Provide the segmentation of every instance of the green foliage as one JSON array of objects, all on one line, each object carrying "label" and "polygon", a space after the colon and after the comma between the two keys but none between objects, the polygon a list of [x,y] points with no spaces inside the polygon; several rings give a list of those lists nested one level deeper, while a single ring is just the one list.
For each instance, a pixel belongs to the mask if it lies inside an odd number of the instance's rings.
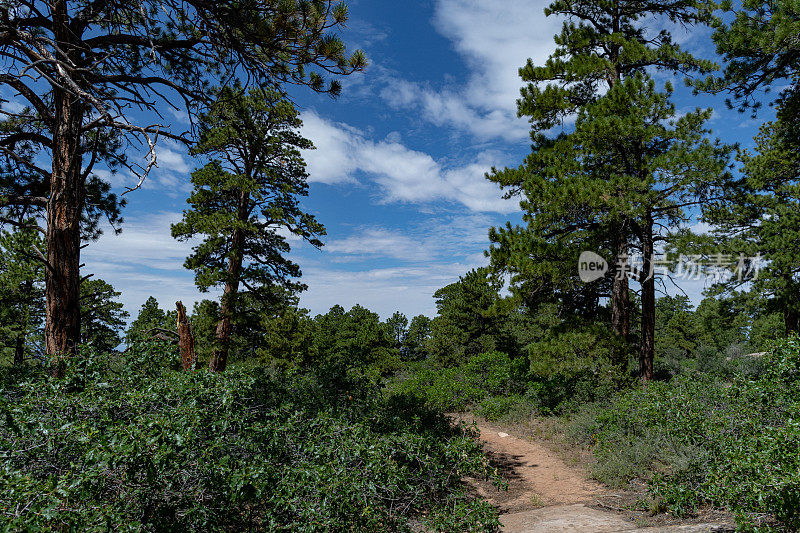
[{"label": "green foliage", "polygon": [[84,344],[91,345],[98,351],[107,352],[116,348],[122,341],[121,332],[129,315],[123,308],[123,304],[116,300],[121,294],[105,281],[100,279],[84,281],[81,285],[81,339]]},{"label": "green foliage", "polygon": [[[646,232],[647,207],[660,202],[679,212],[677,197],[684,195],[692,178],[704,175],[700,171],[683,177],[672,172],[684,162],[713,164],[708,154],[694,154],[703,120],[710,116],[708,111],[694,111],[670,129],[667,122],[674,117],[674,109],[644,75],[651,68],[685,72],[713,70],[714,63],[696,58],[681,49],[666,30],[655,31],[647,27],[650,19],[663,18],[689,25],[709,21],[699,2],[683,0],[645,3],[633,1],[611,2],[555,0],[544,13],[566,18],[560,33],[555,36],[556,50],[542,66],[529,61],[519,72],[526,85],[518,102],[518,113],[531,121],[532,152],[518,168],[495,169],[486,177],[507,190],[509,196],[520,195],[524,226],[511,226],[490,229],[492,266],[511,274],[512,288],[532,310],[542,301],[561,302],[568,311],[595,318],[600,296],[609,292],[608,281],[586,285],[578,282],[575,269],[580,252],[590,250],[613,257],[612,266],[629,253],[628,243],[635,228],[632,219]],[[573,133],[563,127],[564,120],[577,114],[579,118]],[[657,184],[660,178],[679,179],[673,186]]]},{"label": "green foliage", "polygon": [[678,378],[668,383],[653,383],[644,388],[618,395],[606,405],[590,406],[573,419],[573,433],[579,440],[592,445],[599,462],[595,474],[604,481],[619,484],[633,477],[645,477],[650,480],[653,500],[679,514],[692,513],[705,503],[726,507],[735,512],[742,528],[755,526],[759,516],[772,515],[791,531],[800,527],[800,426],[795,420],[800,413],[800,396],[797,392],[800,381],[800,338],[794,336],[777,343],[763,362],[763,370],[756,379],[741,375],[729,383],[707,377]]},{"label": "green foliage", "polygon": [[277,316],[264,319],[264,327],[265,333],[258,349],[258,357],[270,364],[285,368],[293,367],[300,369],[311,369],[315,363],[314,336],[316,330],[314,320],[308,316],[308,310],[302,309],[288,308]]},{"label": "green foliage", "polygon": [[625,349],[616,338],[597,327],[586,327],[581,330],[570,330],[552,335],[527,347],[529,357],[512,358],[501,352],[488,352],[470,357],[460,365],[442,368],[432,361],[413,364],[408,367],[408,375],[400,375],[392,387],[397,390],[419,396],[432,408],[445,411],[462,411],[474,409],[476,413],[495,419],[519,408],[527,408],[542,415],[574,409],[584,403],[608,396],[619,390],[627,378],[614,363]]},{"label": "green foliage", "polygon": [[484,399],[475,406],[474,413],[479,416],[491,421],[494,421],[502,419],[511,413],[528,407],[530,413],[536,412],[536,405],[530,403],[523,395],[512,395],[504,396],[491,396]]},{"label": "green foliage", "polygon": [[139,342],[145,342],[158,333],[157,329],[172,331],[176,331],[177,315],[177,311],[172,311],[166,312],[160,308],[158,302],[155,297],[150,296],[142,306],[137,316],[131,323],[125,334],[125,338],[126,344],[130,345]]},{"label": "green foliage", "polygon": [[694,317],[688,297],[684,296],[673,297],[665,296],[656,300],[656,317],[655,340],[656,360],[685,358],[692,354],[696,348],[697,341],[695,337],[694,327]]},{"label": "green foliage", "polygon": [[351,372],[384,375],[388,375],[400,367],[400,353],[389,325],[380,321],[380,316],[358,304],[346,312],[339,306],[335,306],[327,314],[314,317],[315,326],[314,345],[316,364],[337,372]]},{"label": "green foliage", "polygon": [[713,36],[718,52],[727,61],[723,76],[705,80],[697,86],[715,93],[726,89],[738,98],[742,109],[761,106],[759,91],[765,89],[777,82],[789,79],[796,85],[796,76],[800,70],[800,49],[796,37],[800,30],[800,9],[795,1],[789,0],[744,0],[737,2],[726,0],[719,4],[723,11],[724,24],[720,19],[716,24],[717,28]]},{"label": "green foliage", "polygon": [[313,371],[327,374],[332,379],[340,379],[347,375],[387,376],[397,370],[401,365],[400,349],[390,323],[381,322],[379,315],[359,305],[354,306],[348,312],[336,304],[328,313],[309,318],[306,310],[287,310],[280,315],[265,321],[266,333],[258,353],[267,365],[275,365],[282,368],[291,367],[301,371]]},{"label": "green foliage", "polygon": [[494,348],[492,334],[496,332],[490,319],[490,310],[499,298],[499,284],[487,269],[475,269],[460,277],[458,281],[436,291],[435,295],[438,314],[431,324],[431,336],[428,343],[428,349],[434,359],[442,366],[450,366],[462,362],[465,358]]},{"label": "green foliage", "polygon": [[[0,227],[7,223],[12,226],[26,228],[38,228],[37,220],[42,220],[46,212],[46,202],[50,195],[50,178],[35,165],[41,164],[36,158],[41,152],[50,150],[51,145],[42,126],[40,111],[28,105],[18,116],[0,119],[0,137],[3,141],[0,151],[4,156],[0,166]],[[127,202],[111,192],[110,184],[90,169],[80,185],[86,198],[81,208],[80,227],[80,236],[84,241],[95,240],[103,233],[99,223],[106,219],[117,234],[122,221],[121,212]],[[80,148],[82,154],[91,154],[94,158],[93,165],[101,162],[112,176],[125,164],[127,159],[118,136],[104,132],[92,132],[86,135]],[[53,114],[52,104],[42,102],[43,110]],[[35,198],[44,199],[38,202],[30,201]],[[43,253],[45,246],[38,246]]]},{"label": "green foliage", "polygon": [[398,311],[393,314],[386,322],[390,335],[394,341],[395,348],[402,351],[405,344],[408,331],[409,322],[407,317]]},{"label": "green foliage", "polygon": [[[767,311],[783,313],[786,332],[800,331],[800,281],[798,277],[800,273],[800,231],[800,155],[800,133],[795,113],[785,113],[792,102],[784,102],[779,111],[777,121],[764,124],[755,138],[755,151],[744,150],[739,153],[739,159],[742,164],[742,177],[723,199],[715,204],[708,213],[707,220],[715,226],[715,235],[721,243],[721,253],[747,257],[761,257],[761,263],[751,270],[747,263],[717,290],[736,291],[745,283],[751,283],[751,297],[758,300],[768,299]],[[793,104],[797,106],[797,94]]]},{"label": "green foliage", "polygon": [[[44,251],[44,243],[35,227],[27,226],[12,232],[0,232],[0,351],[4,359],[20,361],[43,357],[42,340],[45,315],[44,264],[35,250]],[[122,342],[120,334],[128,315],[117,298],[121,295],[110,284],[100,279],[85,279],[80,287],[81,341],[103,351],[113,350]]]},{"label": "green foliage", "polygon": [[0,358],[1,364],[12,363],[19,364],[41,354],[40,344],[43,333],[45,307],[44,302],[44,264],[34,254],[33,247],[44,248],[42,240],[35,228],[0,232]]},{"label": "green foliage", "polygon": [[489,352],[473,356],[459,366],[442,369],[429,364],[418,363],[412,369],[412,374],[402,381],[398,380],[393,386],[396,391],[417,396],[424,400],[431,408],[447,412],[454,411],[464,411],[493,396],[507,396],[524,391],[524,381],[527,363],[524,359],[512,360],[507,354],[498,352]]},{"label": "green foliage", "polygon": [[530,362],[527,397],[538,407],[539,411],[546,414],[572,409],[584,403],[608,396],[620,388],[626,381],[623,368],[619,363],[627,354],[627,347],[603,326],[587,324],[582,326],[559,330],[554,330],[542,340],[528,346],[527,351]]},{"label": "green foliage", "polygon": [[173,349],[142,345],[121,362],[93,352],[71,360],[63,381],[19,372],[0,375],[0,407],[5,423],[0,425],[0,512],[5,527],[14,530],[60,530],[105,531],[111,528],[152,531],[411,531],[415,521],[438,531],[495,531],[499,525],[496,512],[486,503],[466,495],[459,476],[483,476],[492,473],[473,432],[451,427],[448,420],[404,396],[381,397],[368,382],[349,382],[347,392],[311,375],[271,374],[256,370],[224,373],[163,371],[163,365],[178,361]]},{"label": "green foliage", "polygon": [[402,349],[403,355],[407,360],[416,361],[426,358],[428,354],[426,347],[431,334],[431,319],[424,315],[418,315],[413,317],[407,331]]},{"label": "green foliage", "polygon": [[778,340],[786,337],[785,323],[783,313],[779,312],[757,313],[751,322],[748,343],[751,349],[757,352],[766,351],[768,347]]},{"label": "green foliage", "polygon": [[795,400],[800,400],[800,353],[800,337],[795,335],[775,343],[775,347],[770,350],[764,360],[765,374],[766,381],[777,388],[781,396],[788,396]]},{"label": "green foliage", "polygon": [[214,286],[229,285],[231,304],[243,297],[236,295],[240,283],[252,297],[267,304],[282,300],[305,287],[291,279],[300,276],[300,268],[285,256],[291,250],[283,230],[321,247],[318,237],[324,234],[324,228],[310,215],[301,210],[299,200],[308,194],[306,166],[299,150],[312,148],[312,143],[297,133],[301,123],[297,110],[275,90],[256,89],[246,92],[240,87],[220,90],[210,111],[202,117],[199,142],[193,149],[194,154],[211,156],[217,158],[192,174],[193,189],[181,222],[172,226],[173,237],[184,241],[201,235],[202,239],[184,265],[195,272],[196,283],[203,292]]},{"label": "green foliage", "polygon": [[435,363],[443,367],[460,364],[470,357],[484,352],[497,350],[511,353],[517,350],[508,328],[512,325],[509,319],[513,312],[505,312],[501,303],[502,299],[499,292],[502,286],[502,279],[487,268],[480,268],[469,271],[456,282],[438,290],[435,295],[438,314],[430,324],[430,336],[427,340],[426,348]]},{"label": "green foliage", "polygon": [[737,309],[732,301],[716,298],[705,298],[698,306],[694,314],[697,341],[698,345],[710,347],[719,352],[724,352],[726,348],[733,344],[740,343],[746,341],[747,314],[741,309]]}]

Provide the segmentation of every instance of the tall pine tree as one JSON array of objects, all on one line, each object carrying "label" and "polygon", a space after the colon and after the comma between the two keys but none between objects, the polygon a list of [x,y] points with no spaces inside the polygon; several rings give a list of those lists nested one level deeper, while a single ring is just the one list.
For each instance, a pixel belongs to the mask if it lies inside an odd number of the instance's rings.
[{"label": "tall pine tree", "polygon": [[[709,140],[705,123],[711,116],[711,110],[698,109],[677,118],[675,107],[670,101],[671,89],[668,84],[663,92],[657,91],[653,80],[641,74],[627,78],[613,88],[601,99],[580,109],[573,134],[565,137],[571,162],[568,166],[574,173],[556,175],[554,186],[576,179],[581,186],[590,188],[586,193],[588,209],[601,214],[608,221],[627,220],[633,237],[629,243],[643,260],[631,274],[641,285],[642,318],[639,357],[639,372],[643,380],[652,379],[655,337],[656,286],[659,270],[668,271],[666,262],[660,269],[654,262],[659,247],[683,236],[683,228],[691,221],[690,216],[698,210],[702,212],[715,200],[721,197],[730,181],[729,162],[731,147]],[[625,193],[616,197],[604,196],[602,189],[607,183]]]},{"label": "tall pine tree", "polygon": [[[554,38],[558,47],[543,66],[535,66],[531,61],[519,71],[526,84],[518,104],[519,115],[528,117],[531,123],[532,153],[518,169],[493,170],[488,177],[508,190],[508,196],[521,195],[525,228],[507,226],[490,232],[494,244],[490,252],[494,266],[525,272],[518,265],[525,265],[528,273],[549,278],[557,286],[575,287],[574,270],[580,249],[609,250],[613,258],[611,297],[613,331],[627,339],[630,329],[630,307],[628,278],[624,269],[634,240],[648,231],[641,231],[641,224],[650,225],[632,205],[631,192],[653,177],[641,175],[634,169],[624,168],[626,162],[614,159],[622,152],[640,150],[639,156],[626,157],[630,162],[642,155],[636,139],[626,139],[624,129],[613,133],[596,127],[586,110],[594,105],[593,112],[603,113],[605,106],[616,106],[614,99],[637,98],[649,85],[642,75],[652,68],[683,73],[708,73],[716,68],[712,62],[696,58],[679,47],[666,30],[652,31],[643,20],[655,18],[667,19],[685,25],[704,23],[710,19],[698,1],[682,0],[661,2],[558,0],[545,9],[545,14],[566,16],[561,33]],[[575,133],[562,126],[582,111],[583,115],[582,139],[573,139]],[[603,135],[616,136],[617,147],[603,144]],[[593,145],[603,151],[592,158],[589,150]],[[573,151],[582,151],[583,160],[576,159]],[[551,258],[560,258],[561,264],[553,265]],[[519,287],[525,279],[517,279],[515,283]],[[617,126],[627,128],[624,119]],[[650,374],[642,368],[644,379]],[[644,243],[644,248],[652,248],[651,243]],[[570,258],[569,268],[563,261]],[[561,133],[553,131],[561,125]],[[607,114],[604,120],[613,121]]]},{"label": "tall pine tree", "polygon": [[[717,241],[721,241],[721,247],[715,247],[714,251],[730,258],[729,265],[735,272],[717,288],[726,292],[748,287],[752,297],[767,304],[766,311],[783,313],[785,332],[800,332],[800,126],[791,116],[797,116],[794,112],[786,113],[783,106],[776,121],[764,124],[756,137],[754,150],[743,150],[739,156],[742,166],[741,178],[722,201],[716,203],[709,214],[708,221],[714,225]],[[741,263],[741,258],[761,257],[761,265]]]},{"label": "tall pine tree", "polygon": [[296,109],[276,91],[256,88],[246,93],[240,86],[220,91],[217,100],[208,113],[203,116],[200,128],[200,141],[192,152],[214,158],[207,165],[192,174],[193,191],[188,201],[190,208],[184,211],[183,220],[172,227],[172,235],[181,241],[203,236],[203,242],[195,247],[184,266],[195,271],[196,284],[203,291],[216,286],[223,286],[214,348],[210,363],[211,370],[224,371],[227,364],[232,327],[244,310],[242,301],[255,301],[267,306],[283,305],[305,286],[295,280],[301,275],[300,267],[285,256],[291,250],[286,235],[294,235],[316,246],[322,246],[319,237],[325,233],[324,228],[313,216],[302,211],[299,198],[308,194],[306,165],[299,151],[312,148],[312,144],[298,133],[301,122]]}]

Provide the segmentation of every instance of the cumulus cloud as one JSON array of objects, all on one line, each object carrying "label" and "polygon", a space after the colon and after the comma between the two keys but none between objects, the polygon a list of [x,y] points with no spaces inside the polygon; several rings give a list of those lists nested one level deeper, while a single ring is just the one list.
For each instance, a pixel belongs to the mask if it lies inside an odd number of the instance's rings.
[{"label": "cumulus cloud", "polygon": [[[349,235],[332,238],[323,249],[324,256],[306,257],[303,280],[310,288],[301,298],[301,304],[316,313],[324,312],[337,303],[347,308],[358,303],[377,312],[384,318],[399,310],[409,316],[421,313],[431,316],[435,315],[434,291],[453,282],[470,269],[486,265],[488,261],[481,252],[488,247],[487,229],[496,219],[484,214],[467,215],[431,215],[421,218],[418,223],[401,227],[367,226],[354,229]],[[347,263],[347,268],[336,265],[341,263]]]},{"label": "cumulus cloud", "polygon": [[171,140],[161,140],[156,147],[157,161],[159,168],[167,169],[182,174],[187,174],[191,172],[192,168],[185,156],[187,152],[186,148]]},{"label": "cumulus cloud", "polygon": [[357,182],[359,172],[381,186],[382,200],[386,202],[421,202],[444,200],[460,203],[472,210],[508,213],[519,210],[516,202],[503,199],[500,190],[483,176],[495,162],[489,153],[479,154],[474,161],[466,165],[451,167],[423,152],[410,149],[400,142],[398,135],[392,134],[382,141],[369,140],[362,131],[343,124],[331,123],[313,112],[305,112],[303,116],[303,134],[314,142],[318,149],[304,153],[310,171],[310,181],[331,184]]},{"label": "cumulus cloud", "polygon": [[349,237],[328,242],[323,250],[330,253],[350,255],[386,257],[403,260],[424,260],[430,257],[420,243],[407,234],[400,233],[384,228],[363,228]]},{"label": "cumulus cloud", "polygon": [[438,87],[392,78],[381,93],[386,102],[397,108],[411,108],[420,111],[420,116],[438,126],[449,126],[466,131],[480,139],[500,139],[515,141],[526,139],[528,132],[527,122],[516,117],[516,102],[522,82],[517,73],[530,57],[535,64],[542,64],[554,50],[553,35],[559,32],[561,20],[551,17],[544,17],[543,10],[550,1],[508,0],[501,2],[487,2],[479,0],[438,0],[435,10],[434,23],[438,31],[452,41],[454,49],[464,58],[471,72],[465,85]]},{"label": "cumulus cloud", "polygon": [[392,267],[359,271],[339,270],[313,267],[305,269],[303,281],[309,285],[310,290],[301,297],[301,305],[310,309],[315,313],[324,313],[334,305],[338,304],[348,309],[357,303],[372,310],[386,319],[396,311],[402,312],[408,316],[419,314],[434,316],[436,311],[433,293],[440,288],[457,280],[459,275],[481,264],[454,262],[446,265],[423,265],[408,267]]},{"label": "cumulus cloud", "polygon": [[82,254],[82,260],[86,265],[85,269],[112,284],[117,290],[122,292],[122,301],[134,319],[138,309],[150,295],[156,296],[164,307],[172,308],[177,300],[182,300],[189,308],[196,301],[208,296],[201,296],[194,285],[193,274],[183,268],[183,263],[191,251],[193,243],[175,241],[170,234],[170,225],[180,220],[181,214],[174,212],[162,212],[151,214],[126,214],[127,221],[120,236],[109,231],[96,243],[92,243]]},{"label": "cumulus cloud", "polygon": [[323,251],[339,256],[351,256],[365,259],[380,258],[387,258],[410,262],[446,262],[476,249],[483,249],[488,245],[487,234],[493,219],[485,215],[463,215],[459,216],[427,216],[417,225],[411,225],[401,228],[393,228],[374,226],[366,226],[354,229],[350,236],[332,239],[324,246]]}]

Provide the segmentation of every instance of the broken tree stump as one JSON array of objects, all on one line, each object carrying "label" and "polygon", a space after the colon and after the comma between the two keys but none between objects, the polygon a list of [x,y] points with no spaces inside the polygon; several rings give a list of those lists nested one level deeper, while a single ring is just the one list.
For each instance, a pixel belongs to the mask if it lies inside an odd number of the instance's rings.
[{"label": "broken tree stump", "polygon": [[179,339],[179,347],[182,363],[182,367],[184,371],[194,370],[197,362],[195,347],[195,339],[191,330],[191,326],[188,320],[185,307],[180,300],[176,304],[178,313],[177,324]]}]

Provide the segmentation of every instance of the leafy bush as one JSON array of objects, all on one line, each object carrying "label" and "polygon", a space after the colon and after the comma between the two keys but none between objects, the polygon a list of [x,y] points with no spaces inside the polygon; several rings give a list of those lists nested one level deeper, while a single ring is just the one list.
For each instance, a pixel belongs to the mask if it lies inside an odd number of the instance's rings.
[{"label": "leafy bush", "polygon": [[606,406],[587,406],[571,420],[571,433],[577,439],[593,446],[598,462],[594,475],[604,481],[619,484],[633,477],[648,477],[654,501],[679,514],[692,513],[702,504],[726,507],[736,512],[742,528],[753,528],[765,514],[773,516],[790,530],[800,529],[800,364],[800,338],[795,336],[777,343],[765,359],[761,378],[754,379],[748,374],[740,374],[731,382],[716,381],[711,377],[679,377],[668,383],[655,383],[617,396]]},{"label": "leafy bush", "polygon": [[527,396],[545,413],[560,412],[597,399],[609,396],[615,392],[626,379],[621,362],[627,358],[626,348],[616,339],[602,328],[587,326],[579,330],[569,330],[551,335],[541,341],[531,344],[528,348],[530,367],[528,392]]},{"label": "leafy bush", "polygon": [[394,385],[395,389],[421,398],[432,408],[445,411],[462,411],[476,408],[476,414],[497,420],[512,411],[525,410],[548,414],[573,409],[582,404],[615,393],[626,379],[619,361],[626,357],[626,348],[609,334],[598,328],[588,326],[580,330],[569,330],[548,335],[545,339],[528,345],[528,357],[512,358],[501,352],[488,352],[470,357],[459,366],[440,369],[436,361],[408,366],[412,373]]},{"label": "leafy bush", "polygon": [[493,421],[500,420],[510,413],[518,411],[521,407],[526,405],[524,397],[520,395],[512,395],[510,396],[491,396],[486,398],[477,405],[475,409],[475,414],[488,420]]},{"label": "leafy bush", "polygon": [[424,364],[412,366],[414,370],[410,376],[394,385],[396,391],[417,396],[434,409],[444,411],[463,411],[492,396],[508,396],[524,391],[524,381],[527,362],[523,359],[511,359],[507,354],[499,352],[489,352],[470,357],[462,366],[447,368],[429,367]]},{"label": "leafy bush", "polygon": [[174,356],[161,357],[149,350],[154,364],[146,364],[148,350],[135,351],[130,359],[122,361],[91,353],[69,368],[65,379],[53,379],[31,370],[0,375],[0,458],[0,515],[9,530],[61,530],[104,531],[111,529],[155,531],[320,531],[409,530],[416,519],[440,531],[495,530],[498,525],[496,513],[487,503],[469,498],[459,481],[462,475],[481,476],[491,472],[472,433],[451,426],[445,418],[406,395],[381,396],[373,384],[353,382],[336,389],[318,375],[271,374],[258,369],[214,374],[204,371],[187,373],[164,370]]}]

